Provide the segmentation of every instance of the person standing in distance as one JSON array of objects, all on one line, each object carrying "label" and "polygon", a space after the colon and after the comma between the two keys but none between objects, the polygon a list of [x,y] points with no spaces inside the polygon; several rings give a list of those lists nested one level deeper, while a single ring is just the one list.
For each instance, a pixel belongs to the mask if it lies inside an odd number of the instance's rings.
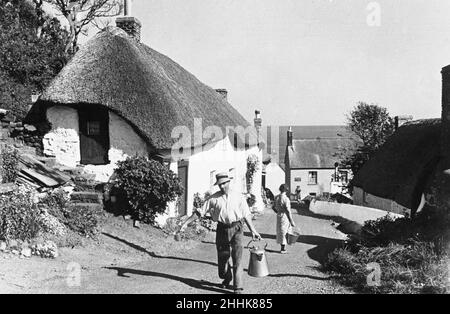
[{"label": "person standing in distance", "polygon": [[281,184],[279,188],[280,194],[275,197],[274,204],[274,210],[277,214],[276,231],[277,232],[276,237],[277,243],[281,245],[280,254],[287,254],[286,246],[287,242],[287,234],[291,227],[296,227],[291,213],[291,203],[287,194],[288,190],[285,184]]}]

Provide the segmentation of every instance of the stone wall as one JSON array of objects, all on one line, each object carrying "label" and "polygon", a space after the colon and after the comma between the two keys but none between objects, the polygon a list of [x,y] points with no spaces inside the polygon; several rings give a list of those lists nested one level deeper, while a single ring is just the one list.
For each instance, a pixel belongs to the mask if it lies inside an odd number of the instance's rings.
[{"label": "stone wall", "polygon": [[354,187],[353,194],[353,201],[355,205],[364,206],[378,209],[404,215],[411,215],[411,209],[405,207],[399,204],[392,200],[385,198],[379,197],[363,191],[360,187]]},{"label": "stone wall", "polygon": [[15,116],[14,116],[5,110],[0,109],[0,143],[16,144],[16,146],[21,146],[25,145],[33,149],[33,152],[39,155],[43,155],[43,149],[42,140],[43,136],[49,129],[49,125],[46,123],[41,123],[37,125],[24,124],[22,121],[18,121]]},{"label": "stone wall", "polygon": [[325,202],[323,201],[312,201],[309,206],[309,210],[315,214],[333,217],[340,217],[344,218],[348,220],[354,221],[362,225],[369,220],[375,220],[383,217],[388,214],[395,218],[403,217],[403,215],[386,211],[366,207],[347,204]]}]

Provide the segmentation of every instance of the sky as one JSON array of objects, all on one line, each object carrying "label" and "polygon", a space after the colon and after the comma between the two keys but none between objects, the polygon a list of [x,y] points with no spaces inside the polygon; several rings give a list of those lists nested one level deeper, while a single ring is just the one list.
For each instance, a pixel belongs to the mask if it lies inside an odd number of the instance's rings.
[{"label": "sky", "polygon": [[450,1],[444,0],[328,0],[133,0],[130,14],[142,21],[141,42],[168,56],[211,88],[227,88],[229,101],[249,122],[253,121],[255,108],[259,110],[265,125],[345,125],[346,114],[361,101],[386,107],[392,116],[410,114],[416,119],[441,117],[441,68],[450,64]]}]

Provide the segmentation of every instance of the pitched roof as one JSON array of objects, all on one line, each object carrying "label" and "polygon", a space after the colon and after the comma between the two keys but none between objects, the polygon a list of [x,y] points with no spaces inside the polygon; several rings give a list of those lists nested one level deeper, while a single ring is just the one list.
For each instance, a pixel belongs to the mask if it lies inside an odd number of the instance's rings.
[{"label": "pitched roof", "polygon": [[[200,82],[197,78],[172,60],[147,46],[132,39],[122,30],[116,27],[108,27],[89,40],[74,56],[47,88],[36,104],[37,107],[58,104],[82,106],[103,105],[132,124],[155,149],[170,149],[177,139],[171,139],[171,131],[178,126],[186,126],[194,135],[194,118],[201,118],[203,130],[209,126],[219,126],[224,134],[227,127],[241,126],[245,128],[251,125],[236,110],[213,89]],[[193,145],[205,144],[209,139],[196,140]],[[251,144],[255,144],[254,138],[251,136]]]},{"label": "pitched roof", "polygon": [[350,149],[355,146],[355,141],[350,138],[318,138],[316,139],[309,139],[293,140],[293,146],[287,148],[289,158],[290,168],[334,168],[336,162],[340,162],[342,160],[338,153],[344,149]]},{"label": "pitched roof", "polygon": [[[291,126],[294,140],[326,138],[332,138],[341,139],[354,137],[351,131],[345,126],[341,125],[322,125],[304,126],[297,125]],[[287,132],[290,126],[268,126],[262,129],[263,138],[268,140],[266,142],[268,146],[267,150],[262,151],[266,157],[270,151],[274,155],[278,154],[278,158],[280,165],[284,165],[287,140]],[[278,143],[269,142],[271,136],[275,136],[275,134],[278,134]]]},{"label": "pitched roof", "polygon": [[392,200],[410,209],[417,208],[424,185],[426,184],[427,178],[433,171],[439,159],[439,147],[441,119],[427,119],[408,122],[401,126],[386,142],[380,149],[373,158],[366,162],[353,179],[354,185],[373,195]]}]

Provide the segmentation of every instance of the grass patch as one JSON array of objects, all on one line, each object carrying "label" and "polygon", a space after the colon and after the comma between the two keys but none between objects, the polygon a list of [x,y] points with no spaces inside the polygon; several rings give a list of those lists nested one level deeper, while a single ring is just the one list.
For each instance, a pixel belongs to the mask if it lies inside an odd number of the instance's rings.
[{"label": "grass patch", "polygon": [[433,216],[425,211],[414,220],[403,218],[395,220],[388,216],[374,221],[367,222],[362,229],[362,237],[352,239],[344,246],[330,253],[322,266],[323,270],[336,275],[338,282],[350,287],[359,292],[368,293],[450,293],[450,282],[448,246],[449,242],[449,219]]}]

